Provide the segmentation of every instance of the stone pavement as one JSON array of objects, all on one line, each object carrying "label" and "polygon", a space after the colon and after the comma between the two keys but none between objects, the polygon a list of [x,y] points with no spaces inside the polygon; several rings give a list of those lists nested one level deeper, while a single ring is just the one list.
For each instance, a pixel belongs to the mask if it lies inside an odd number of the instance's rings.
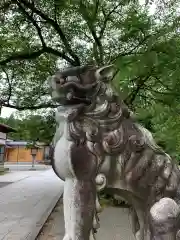
[{"label": "stone pavement", "polygon": [[[3,175],[0,175],[0,182],[5,182],[14,183],[29,177],[35,176],[40,172],[34,171],[20,171],[22,172],[15,171],[11,171],[13,172],[8,172]],[[40,173],[42,173],[41,171]]]},{"label": "stone pavement", "polygon": [[[100,215],[100,221],[101,227],[98,232],[97,236],[97,240],[135,240],[134,236],[132,234],[131,229],[128,212],[129,210],[126,208],[106,207]],[[64,225],[63,210],[62,201],[59,201],[59,202],[57,206],[49,218],[47,222],[44,226],[42,230],[40,235],[38,236],[37,240],[62,240],[64,235]]]},{"label": "stone pavement", "polygon": [[[0,182],[9,181],[13,183],[1,188],[0,189],[0,240],[34,240],[42,227],[47,218],[56,204],[63,192],[63,182],[57,178],[52,169],[44,171],[22,172],[14,173],[14,177],[11,173],[0,177]],[[18,177],[19,173],[21,175]]]},{"label": "stone pavement", "polygon": [[[6,167],[10,169],[10,171],[29,171],[27,170],[31,169],[32,165],[31,163],[18,162],[10,163],[12,162],[7,162],[3,165]],[[51,166],[43,164],[36,163],[35,166],[36,170],[46,170],[51,168]]]}]

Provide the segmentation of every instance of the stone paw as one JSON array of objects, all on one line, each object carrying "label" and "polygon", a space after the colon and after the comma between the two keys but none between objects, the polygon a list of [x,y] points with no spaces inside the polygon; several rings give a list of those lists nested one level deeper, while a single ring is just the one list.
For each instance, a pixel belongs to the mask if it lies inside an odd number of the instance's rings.
[{"label": "stone paw", "polygon": [[140,230],[136,232],[135,237],[136,240],[144,240],[145,239],[143,235],[145,235],[141,233],[143,232]]},{"label": "stone paw", "polygon": [[72,240],[72,238],[67,234],[66,234],[63,239],[64,240]]}]

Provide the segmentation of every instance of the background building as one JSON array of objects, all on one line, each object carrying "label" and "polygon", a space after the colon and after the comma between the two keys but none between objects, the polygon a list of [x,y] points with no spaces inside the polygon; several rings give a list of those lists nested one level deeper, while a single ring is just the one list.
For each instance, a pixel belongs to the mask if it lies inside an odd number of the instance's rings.
[{"label": "background building", "polygon": [[12,128],[11,127],[4,124],[0,124],[0,172],[4,171],[4,163],[6,150],[6,146],[7,134],[10,132],[16,132],[16,130]]},{"label": "background building", "polygon": [[[6,143],[6,147],[5,160],[6,162],[19,163],[25,163],[32,162],[31,148],[27,147],[28,146],[28,142],[26,141],[19,141],[7,140]],[[36,161],[38,163],[44,163],[48,161],[49,151],[49,146],[45,146],[41,145],[41,147],[37,148]]]}]

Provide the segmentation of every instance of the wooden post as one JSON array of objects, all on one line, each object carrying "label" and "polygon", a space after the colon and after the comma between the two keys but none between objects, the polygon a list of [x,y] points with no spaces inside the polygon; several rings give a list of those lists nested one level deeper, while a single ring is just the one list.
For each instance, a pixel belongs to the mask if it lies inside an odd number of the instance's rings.
[{"label": "wooden post", "polygon": [[4,146],[2,145],[0,145],[0,172],[3,172],[4,170],[4,157],[3,159],[4,153]]}]

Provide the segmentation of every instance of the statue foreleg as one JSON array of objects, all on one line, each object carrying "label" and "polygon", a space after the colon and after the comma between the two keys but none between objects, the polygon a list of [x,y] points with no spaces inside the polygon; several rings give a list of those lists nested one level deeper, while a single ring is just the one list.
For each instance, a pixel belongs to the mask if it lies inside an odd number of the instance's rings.
[{"label": "statue foreleg", "polygon": [[65,230],[65,235],[64,240],[90,240],[90,236],[92,239],[93,231],[92,233],[93,227],[93,220],[95,212],[96,203],[96,185],[95,181],[96,169],[96,159],[94,155],[88,151],[85,145],[74,145],[71,149],[71,156],[70,165],[72,176],[66,178],[64,186],[64,208]]},{"label": "statue foreleg", "polygon": [[63,198],[64,196],[64,212],[65,226],[65,230],[66,234],[65,235],[64,240],[77,240],[75,239],[84,240],[89,240],[90,233],[92,229],[92,224],[94,215],[95,201],[95,187],[93,183],[92,182],[84,181],[80,181],[76,179],[75,179],[70,178],[65,180]]}]

